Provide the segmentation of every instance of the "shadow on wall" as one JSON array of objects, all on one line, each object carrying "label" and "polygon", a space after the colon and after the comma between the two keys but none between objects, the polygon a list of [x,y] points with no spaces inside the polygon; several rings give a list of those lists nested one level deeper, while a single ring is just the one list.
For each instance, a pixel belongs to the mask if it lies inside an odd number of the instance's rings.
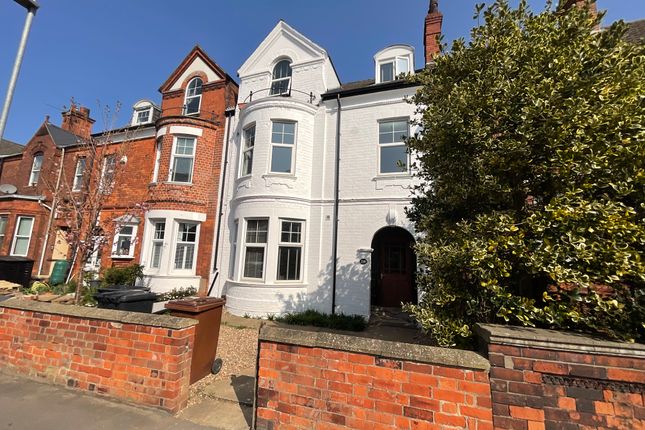
[{"label": "shadow on wall", "polygon": [[[370,298],[370,264],[361,265],[357,262],[344,265],[337,267],[336,290],[336,311],[340,313],[351,314],[361,313],[361,309],[369,314]],[[318,285],[315,290],[304,293],[286,294],[280,293],[276,295],[281,304],[284,313],[302,312],[310,309],[329,314],[332,310],[332,303],[333,265],[331,260],[318,276]],[[357,252],[357,261],[362,257]]]}]

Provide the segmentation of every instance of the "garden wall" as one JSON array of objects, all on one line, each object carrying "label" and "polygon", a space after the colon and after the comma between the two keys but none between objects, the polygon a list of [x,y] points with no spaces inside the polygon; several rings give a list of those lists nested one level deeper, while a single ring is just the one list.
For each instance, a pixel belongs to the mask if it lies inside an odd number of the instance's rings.
[{"label": "garden wall", "polygon": [[256,412],[256,430],[293,429],[389,429],[463,428],[475,430],[492,429],[491,397],[488,376],[489,362],[475,352],[429,347],[326,332],[313,329],[297,329],[265,324],[260,330]]},{"label": "garden wall", "polygon": [[590,428],[621,429],[645,429],[645,345],[601,341],[585,336],[548,330],[488,325],[482,325],[479,331],[487,350],[491,366],[490,374],[495,428],[504,429],[525,429],[568,430]]},{"label": "garden wall", "polygon": [[188,395],[190,368],[196,321],[184,318],[64,305],[24,300],[13,299],[0,303],[0,369],[14,371],[24,375],[80,390],[165,409],[175,413],[185,405]]}]

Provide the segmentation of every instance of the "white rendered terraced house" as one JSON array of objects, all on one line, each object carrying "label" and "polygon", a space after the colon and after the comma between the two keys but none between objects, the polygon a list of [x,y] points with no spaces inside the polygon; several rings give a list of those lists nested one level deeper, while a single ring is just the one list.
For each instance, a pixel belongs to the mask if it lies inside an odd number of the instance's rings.
[{"label": "white rendered terraced house", "polygon": [[[416,108],[404,100],[415,93],[416,87],[400,77],[414,73],[414,48],[407,45],[390,46],[373,55],[374,79],[342,85],[326,51],[281,20],[238,70],[240,81],[238,104],[228,135],[225,163],[222,216],[221,251],[214,263],[212,295],[226,296],[228,311],[238,315],[264,316],[308,309],[369,316],[371,306],[399,307],[402,302],[415,302],[417,298],[414,276],[417,261],[412,249],[415,231],[403,208],[409,205],[414,179],[410,170],[411,161],[403,142],[404,137],[418,131],[410,123]],[[441,28],[441,16],[433,0],[426,22],[426,39],[434,41]],[[426,61],[436,52],[436,43],[426,43]]]}]

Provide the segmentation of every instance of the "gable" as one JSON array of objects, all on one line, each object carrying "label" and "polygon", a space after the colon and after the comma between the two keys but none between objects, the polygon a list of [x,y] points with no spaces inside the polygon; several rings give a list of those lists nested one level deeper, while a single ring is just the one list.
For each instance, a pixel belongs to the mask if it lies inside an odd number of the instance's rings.
[{"label": "gable", "polygon": [[162,93],[181,89],[186,80],[196,72],[200,72],[206,75],[206,81],[204,84],[224,79],[227,75],[199,46],[195,46],[163,85],[158,89]]},{"label": "gable", "polygon": [[266,72],[271,70],[277,59],[287,57],[291,60],[294,65],[328,59],[328,55],[325,50],[297,31],[283,21],[280,21],[238,70],[238,76],[242,77],[258,73]]}]

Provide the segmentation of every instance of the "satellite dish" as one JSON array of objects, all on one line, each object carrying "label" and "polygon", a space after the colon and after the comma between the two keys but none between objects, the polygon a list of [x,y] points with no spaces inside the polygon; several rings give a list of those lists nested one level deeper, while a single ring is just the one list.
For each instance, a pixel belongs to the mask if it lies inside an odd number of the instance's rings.
[{"label": "satellite dish", "polygon": [[11,194],[12,194],[16,193],[17,189],[17,187],[11,184],[3,184],[1,185],[0,186],[0,193]]}]

